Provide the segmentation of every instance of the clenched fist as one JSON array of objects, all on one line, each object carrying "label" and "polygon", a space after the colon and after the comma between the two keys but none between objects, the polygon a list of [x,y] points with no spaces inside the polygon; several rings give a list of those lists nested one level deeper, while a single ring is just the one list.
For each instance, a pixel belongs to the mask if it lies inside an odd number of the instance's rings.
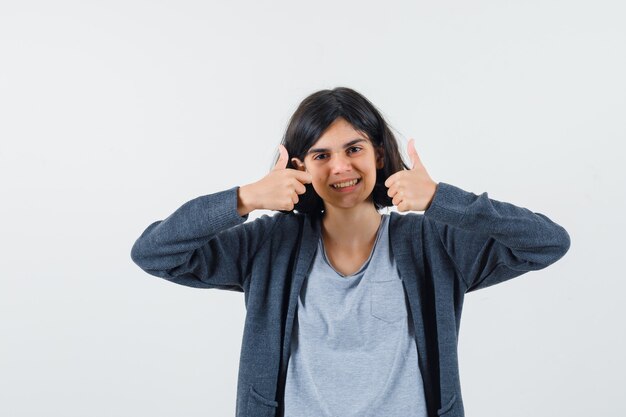
[{"label": "clenched fist", "polygon": [[289,157],[288,152],[284,145],[280,144],[279,149],[280,156],[272,171],[259,181],[240,187],[238,194],[238,212],[242,216],[256,209],[277,210],[282,210],[291,211],[299,200],[298,195],[306,192],[305,184],[312,183],[312,175],[307,172],[289,168],[286,168],[288,163]]},{"label": "clenched fist", "polygon": [[412,162],[412,169],[399,171],[388,177],[384,184],[388,189],[387,195],[392,198],[392,203],[397,207],[399,212],[410,211],[424,211],[429,207],[435,193],[436,189],[438,183],[432,180],[421,161],[414,147],[414,140],[410,138],[407,149]]}]

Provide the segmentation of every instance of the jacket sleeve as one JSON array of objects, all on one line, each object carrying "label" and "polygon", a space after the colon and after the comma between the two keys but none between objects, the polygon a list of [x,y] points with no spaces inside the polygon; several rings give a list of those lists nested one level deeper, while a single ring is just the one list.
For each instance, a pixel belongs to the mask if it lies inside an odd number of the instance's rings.
[{"label": "jacket sleeve", "polygon": [[570,247],[570,237],[566,230],[541,213],[535,213],[525,208],[488,198],[487,192],[477,195],[446,183],[439,182],[431,204],[424,213],[425,218],[433,221],[442,243],[460,275],[465,286],[465,292],[469,292],[496,284],[518,276],[530,271],[543,269],[563,257]]},{"label": "jacket sleeve", "polygon": [[250,222],[244,223],[249,215],[240,216],[237,210],[237,191],[239,185],[227,190],[198,197],[185,203],[167,218],[150,224],[135,242],[131,250],[131,258],[141,269],[150,274],[186,286],[201,288],[213,288],[243,292],[245,279],[249,274],[256,251],[271,234],[271,230],[276,221],[276,216],[264,215]]}]

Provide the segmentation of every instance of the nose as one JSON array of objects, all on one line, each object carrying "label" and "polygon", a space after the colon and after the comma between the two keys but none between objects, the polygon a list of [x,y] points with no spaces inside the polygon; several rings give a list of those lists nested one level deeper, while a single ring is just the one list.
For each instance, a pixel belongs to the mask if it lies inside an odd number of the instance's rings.
[{"label": "nose", "polygon": [[344,172],[348,172],[351,171],[351,165],[350,158],[342,151],[338,151],[332,156],[330,161],[332,174],[337,175],[335,174],[340,174]]}]

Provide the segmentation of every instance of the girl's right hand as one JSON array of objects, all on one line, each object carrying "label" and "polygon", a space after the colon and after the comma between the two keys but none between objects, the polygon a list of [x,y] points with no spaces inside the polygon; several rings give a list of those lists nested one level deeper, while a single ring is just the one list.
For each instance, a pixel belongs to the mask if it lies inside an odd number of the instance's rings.
[{"label": "girl's right hand", "polygon": [[296,169],[286,168],[289,159],[288,152],[283,144],[279,144],[279,150],[280,156],[272,171],[259,181],[240,187],[238,195],[239,199],[240,214],[243,212],[249,212],[254,209],[281,210],[291,211],[299,200],[298,195],[306,192],[305,184],[312,183],[312,176],[309,172],[301,171]]}]

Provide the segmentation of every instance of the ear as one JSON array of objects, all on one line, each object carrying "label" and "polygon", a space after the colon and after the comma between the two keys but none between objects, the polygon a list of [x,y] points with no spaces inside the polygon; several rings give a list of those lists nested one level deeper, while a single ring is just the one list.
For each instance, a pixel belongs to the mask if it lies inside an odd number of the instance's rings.
[{"label": "ear", "polygon": [[384,148],[382,146],[374,148],[376,149],[376,169],[382,169],[384,166]]},{"label": "ear", "polygon": [[291,159],[292,164],[295,165],[296,169],[302,171],[306,171],[306,168],[303,162],[298,159],[300,158],[294,157]]}]

